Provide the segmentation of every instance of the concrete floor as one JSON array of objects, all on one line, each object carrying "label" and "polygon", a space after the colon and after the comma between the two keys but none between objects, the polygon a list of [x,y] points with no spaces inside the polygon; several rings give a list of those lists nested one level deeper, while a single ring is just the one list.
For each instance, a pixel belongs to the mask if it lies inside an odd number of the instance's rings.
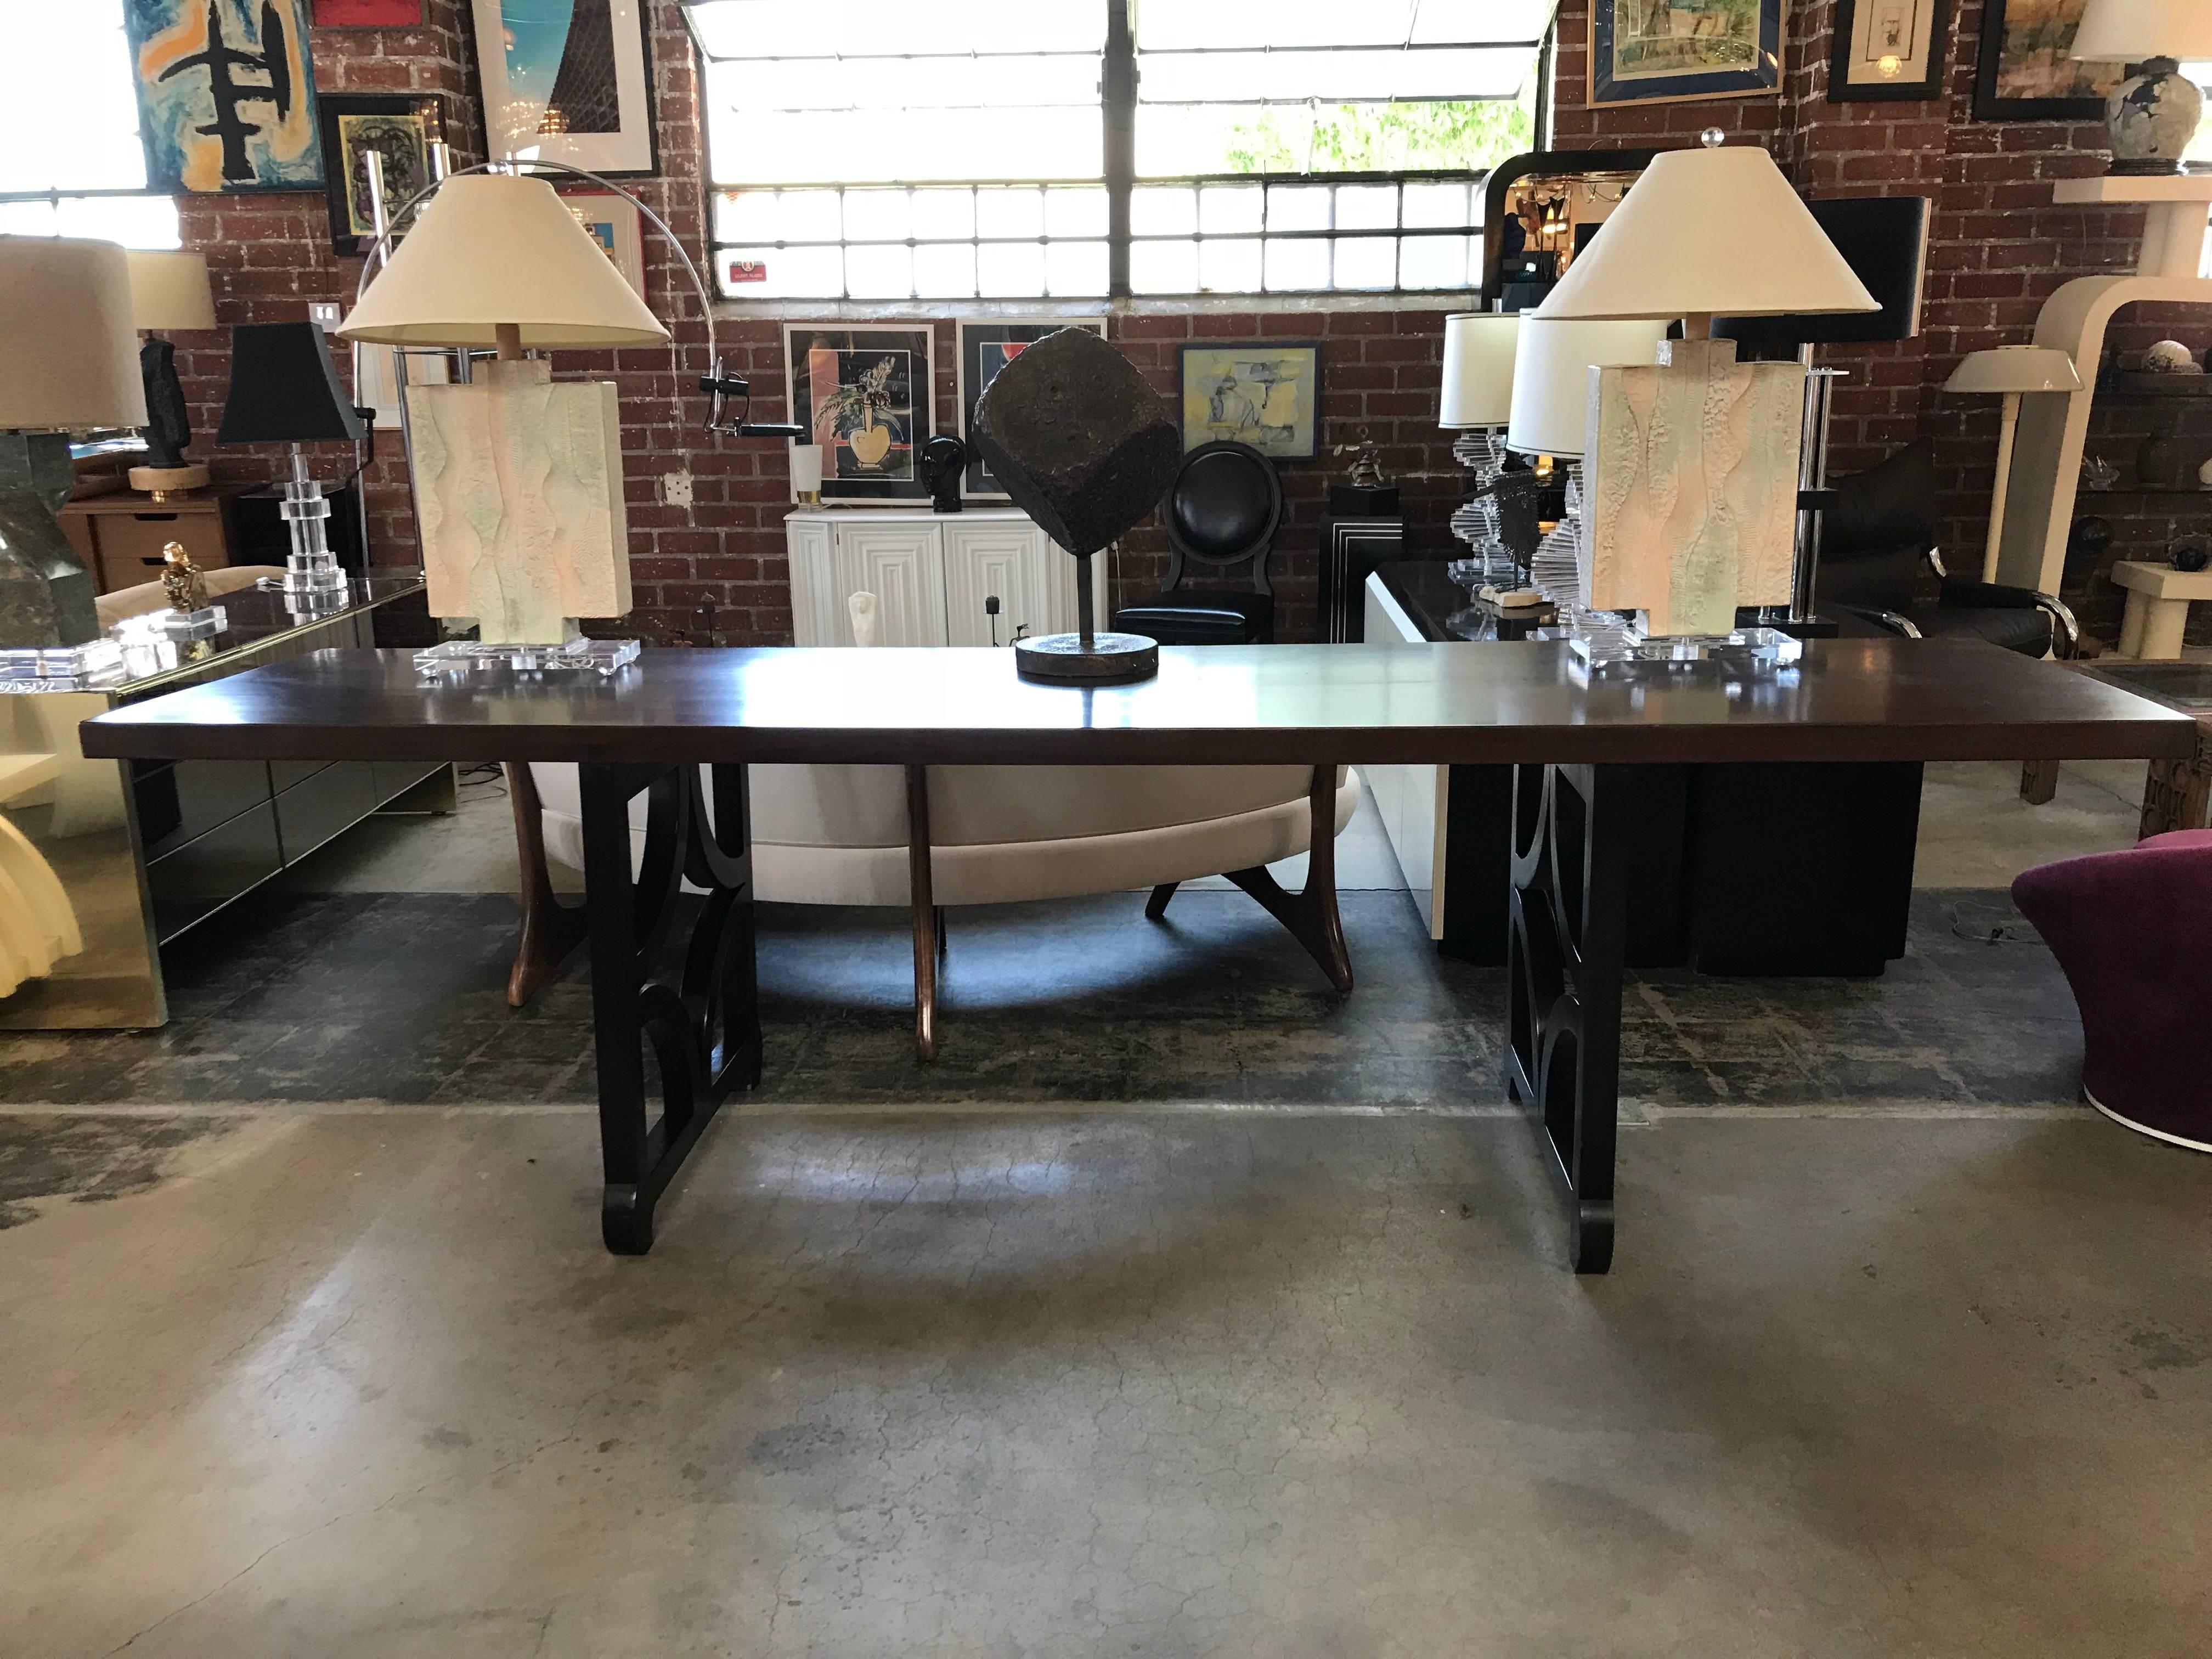
[{"label": "concrete floor", "polygon": [[[1644,1108],[1623,1130],[1620,1263],[1602,1280],[1567,1273],[1549,1182],[1525,1127],[1494,1108],[1273,1107],[1218,1097],[1169,1106],[738,1102],[702,1143],[645,1260],[615,1261],[597,1247],[595,1136],[588,1108],[567,1103],[222,1102],[197,1110],[0,1111],[0,1655],[444,1659],[798,1658],[1539,1659],[2203,1656],[2212,1613],[2212,1263],[2205,1220],[2212,1161],[2139,1139],[2067,1104],[1884,1099]],[[1931,768],[1918,875],[1923,885],[1998,887],[2027,863],[2130,841],[2140,769],[2070,769],[2055,808],[2021,807],[2014,768]],[[502,800],[488,793],[456,819],[378,827],[309,866],[304,890],[478,891],[512,872]]]}]

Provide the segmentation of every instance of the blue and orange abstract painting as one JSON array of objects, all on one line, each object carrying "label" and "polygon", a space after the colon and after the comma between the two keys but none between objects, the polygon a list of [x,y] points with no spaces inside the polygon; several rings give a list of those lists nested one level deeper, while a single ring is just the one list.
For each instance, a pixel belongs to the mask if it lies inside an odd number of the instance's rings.
[{"label": "blue and orange abstract painting", "polygon": [[125,19],[136,69],[141,131],[152,191],[203,193],[313,189],[325,178],[303,0],[125,0]]}]

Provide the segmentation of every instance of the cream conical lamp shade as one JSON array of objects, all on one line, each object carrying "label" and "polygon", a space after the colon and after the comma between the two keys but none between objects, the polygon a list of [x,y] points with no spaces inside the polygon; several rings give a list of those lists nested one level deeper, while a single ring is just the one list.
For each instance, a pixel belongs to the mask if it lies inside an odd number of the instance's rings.
[{"label": "cream conical lamp shade", "polygon": [[1654,363],[1667,326],[1664,319],[1553,320],[1524,313],[1519,332],[1506,447],[1519,453],[1574,459],[1584,455],[1590,399],[1589,370],[1593,367],[1641,366]]},{"label": "cream conical lamp shade", "polygon": [[2212,57],[2212,6],[2204,0],[2089,0],[2069,53],[2072,58],[2136,64],[2157,56],[2191,60]]},{"label": "cream conical lamp shade", "polygon": [[1520,325],[1518,313],[1455,313],[1446,317],[1439,427],[1449,430],[1504,425],[1510,411],[1516,349]]},{"label": "cream conical lamp shade", "polygon": [[133,250],[127,252],[135,327],[151,331],[209,330],[217,327],[208,270],[204,256],[196,252]]},{"label": "cream conical lamp shade", "polygon": [[1677,318],[1871,312],[1881,308],[1763,149],[1741,146],[1673,151],[1654,159],[1534,315],[1542,319]]},{"label": "cream conical lamp shade", "polygon": [[113,242],[36,236],[0,236],[0,430],[68,431],[144,425],[147,417],[126,253]]},{"label": "cream conical lamp shade", "polygon": [[541,179],[508,174],[479,174],[449,179],[421,212],[416,224],[337,331],[345,339],[404,346],[494,348],[501,325],[518,325],[523,349],[600,348],[661,343],[670,336],[551,187]]}]

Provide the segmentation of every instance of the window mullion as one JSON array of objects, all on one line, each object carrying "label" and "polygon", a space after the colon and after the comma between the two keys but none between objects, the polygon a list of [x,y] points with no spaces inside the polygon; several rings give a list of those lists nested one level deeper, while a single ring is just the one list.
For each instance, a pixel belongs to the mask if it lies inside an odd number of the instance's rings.
[{"label": "window mullion", "polygon": [[1108,211],[1108,297],[1122,300],[1131,295],[1131,209],[1135,173],[1135,107],[1138,80],[1133,39],[1127,12],[1128,0],[1104,0],[1108,9],[1106,40],[1102,62],[1101,88],[1103,151],[1103,162]]}]

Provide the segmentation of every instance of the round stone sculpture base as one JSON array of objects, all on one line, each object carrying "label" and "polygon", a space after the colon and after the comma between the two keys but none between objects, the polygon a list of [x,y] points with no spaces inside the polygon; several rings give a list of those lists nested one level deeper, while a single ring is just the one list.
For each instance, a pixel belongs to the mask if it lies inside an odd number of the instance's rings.
[{"label": "round stone sculpture base", "polygon": [[1052,682],[1094,684],[1129,682],[1153,677],[1158,671],[1158,646],[1147,636],[1118,632],[1095,633],[1087,647],[1080,634],[1070,633],[1020,640],[1014,647],[1018,671],[1023,678]]}]

